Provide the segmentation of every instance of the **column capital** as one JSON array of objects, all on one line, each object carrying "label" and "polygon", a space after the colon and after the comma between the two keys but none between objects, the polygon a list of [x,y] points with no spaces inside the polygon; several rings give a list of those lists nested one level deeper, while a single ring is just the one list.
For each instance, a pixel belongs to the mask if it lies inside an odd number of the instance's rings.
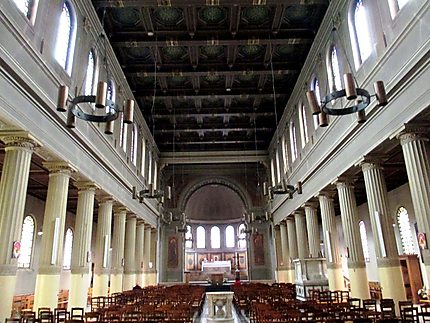
[{"label": "column capital", "polygon": [[343,176],[337,178],[334,183],[338,189],[341,188],[345,188],[349,187],[350,188],[354,188],[354,179],[350,177]]},{"label": "column capital", "polygon": [[321,190],[323,191],[319,191],[317,195],[315,196],[319,198],[321,197],[324,197],[328,199],[333,200],[336,194],[337,193],[333,190]]},{"label": "column capital", "polygon": [[298,215],[300,216],[304,216],[305,214],[304,210],[300,209],[298,209],[292,212],[293,217],[294,216]]},{"label": "column capital", "polygon": [[96,194],[96,200],[100,203],[98,204],[108,203],[112,204],[116,201],[115,200],[112,196],[108,194],[103,193],[101,194]]},{"label": "column capital", "polygon": [[128,208],[122,205],[117,205],[119,204],[115,205],[114,206],[113,208],[114,214],[125,213],[128,211]]},{"label": "column capital", "polygon": [[360,164],[361,167],[363,172],[371,170],[379,169],[377,170],[383,170],[382,162],[380,160],[376,159],[372,160],[362,161]]},{"label": "column capital", "polygon": [[6,145],[6,149],[10,147],[19,147],[27,149],[32,150],[37,147],[43,145],[38,140],[29,133],[24,131],[0,131],[0,140]]},{"label": "column capital", "polygon": [[128,212],[126,216],[126,220],[128,221],[129,220],[133,220],[133,219],[137,220],[137,217],[134,213]]},{"label": "column capital", "polygon": [[75,167],[69,163],[64,161],[47,161],[42,163],[43,167],[47,168],[50,174],[55,174],[57,173],[69,175],[72,173],[77,171]]},{"label": "column capital", "polygon": [[75,180],[74,185],[79,191],[94,191],[99,188],[98,185],[93,182],[89,181],[76,181]]},{"label": "column capital", "polygon": [[137,223],[135,223],[139,226],[142,226],[140,225],[144,226],[145,225],[145,221],[143,219],[137,218]]},{"label": "column capital", "polygon": [[305,203],[302,206],[302,207],[307,208],[312,208],[317,209],[318,207],[318,203],[315,201],[309,201]]},{"label": "column capital", "polygon": [[410,127],[405,129],[397,135],[397,137],[400,141],[400,143],[402,146],[408,143],[420,140],[425,141],[429,141],[428,134],[427,136],[428,130],[428,128],[420,127]]},{"label": "column capital", "polygon": [[286,221],[288,219],[286,219],[282,221],[281,221],[278,226],[280,227],[281,226],[286,226]]}]

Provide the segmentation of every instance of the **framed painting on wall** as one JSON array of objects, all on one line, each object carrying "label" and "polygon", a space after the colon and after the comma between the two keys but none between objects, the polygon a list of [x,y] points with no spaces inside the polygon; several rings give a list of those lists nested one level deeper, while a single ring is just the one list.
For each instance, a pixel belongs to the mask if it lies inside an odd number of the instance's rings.
[{"label": "framed painting on wall", "polygon": [[246,252],[240,252],[239,254],[238,252],[239,260],[238,259],[239,268],[237,269],[246,269],[247,267],[247,265]]},{"label": "framed painting on wall", "polygon": [[186,271],[194,271],[195,269],[195,253],[186,253]]},{"label": "framed painting on wall", "polygon": [[232,262],[231,263],[231,268],[234,269],[235,269],[236,262],[235,259],[235,253],[224,253],[224,258],[223,260]]},{"label": "framed painting on wall", "polygon": [[210,261],[221,261],[222,259],[222,254],[220,253],[211,253],[210,256]]},{"label": "framed painting on wall", "polygon": [[264,246],[263,235],[259,233],[255,233],[252,237],[253,242],[254,246],[254,261],[255,265],[263,265],[265,264],[264,253]]},{"label": "framed painting on wall", "polygon": [[178,266],[178,238],[175,236],[171,236],[168,240],[168,250],[167,267],[170,268],[177,268]]},{"label": "framed painting on wall", "polygon": [[208,254],[206,253],[199,253],[197,257],[197,270],[202,270],[202,262],[206,260],[207,262],[208,258]]}]

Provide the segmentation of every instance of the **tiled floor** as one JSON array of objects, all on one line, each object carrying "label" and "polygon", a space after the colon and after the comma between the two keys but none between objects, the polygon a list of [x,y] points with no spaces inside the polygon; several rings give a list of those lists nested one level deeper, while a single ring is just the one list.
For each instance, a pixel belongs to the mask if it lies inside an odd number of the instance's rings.
[{"label": "tiled floor", "polygon": [[[196,318],[194,321],[194,323],[207,323],[208,311],[208,304],[207,300],[206,300],[200,317]],[[234,323],[249,323],[249,320],[239,313],[239,315],[235,307],[233,307],[233,313]]]}]

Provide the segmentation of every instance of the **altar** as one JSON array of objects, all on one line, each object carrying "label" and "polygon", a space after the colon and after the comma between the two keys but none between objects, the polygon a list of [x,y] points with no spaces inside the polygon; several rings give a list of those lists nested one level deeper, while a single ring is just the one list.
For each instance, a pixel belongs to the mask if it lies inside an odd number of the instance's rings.
[{"label": "altar", "polygon": [[211,283],[214,284],[222,284],[224,281],[224,274],[230,273],[231,271],[231,262],[229,261],[214,261],[212,262],[202,262],[202,272],[206,274],[208,279],[210,279]]}]

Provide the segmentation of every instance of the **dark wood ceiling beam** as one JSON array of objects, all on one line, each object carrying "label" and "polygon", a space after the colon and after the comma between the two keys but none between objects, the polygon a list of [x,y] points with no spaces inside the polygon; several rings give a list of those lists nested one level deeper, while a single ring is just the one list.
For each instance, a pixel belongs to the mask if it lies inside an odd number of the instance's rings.
[{"label": "dark wood ceiling beam", "polygon": [[[241,112],[236,113],[232,112],[224,113],[187,113],[184,111],[186,113],[175,113],[176,118],[211,118],[220,116],[227,116],[231,118],[233,117],[240,118],[249,117],[254,114],[256,118],[264,117],[272,117],[274,116],[274,112],[260,112],[252,114],[250,113],[239,113]],[[174,116],[171,114],[156,114],[152,117],[155,119],[170,119]]]},{"label": "dark wood ceiling beam", "polygon": [[[263,35],[266,38],[258,39],[258,32],[253,32],[256,34],[254,39],[246,38],[234,39],[236,38],[210,40],[206,38],[204,39],[188,39],[188,35],[186,39],[174,39],[174,45],[179,46],[189,46],[194,47],[207,46],[213,44],[225,46],[234,46],[249,45],[251,41],[260,45],[310,45],[312,42],[312,38],[296,37],[268,38],[267,35]],[[123,32],[119,33],[115,33],[111,39],[111,43],[113,47],[127,48],[132,47],[163,47],[170,43],[171,46],[171,40],[168,42],[160,40],[155,40],[153,37],[141,40],[132,40],[134,39],[125,40],[123,39],[131,38],[128,32]]]},{"label": "dark wood ceiling beam", "polygon": [[232,74],[229,75],[226,75],[225,80],[225,87],[228,92],[229,90],[227,89],[230,89],[230,92],[233,86],[234,79],[234,75]]},{"label": "dark wood ceiling beam", "polygon": [[267,74],[261,74],[259,78],[258,85],[258,89],[262,89],[264,88],[267,81],[269,79],[269,75]]},{"label": "dark wood ceiling beam", "polygon": [[[160,86],[161,90],[166,91],[168,90],[168,86],[167,79],[165,76],[157,76],[158,82]],[[152,90],[153,92],[153,89]]]},{"label": "dark wood ceiling beam", "polygon": [[143,25],[148,36],[150,33],[154,34],[154,26],[153,26],[151,17],[150,10],[149,8],[143,8],[141,11],[143,19],[142,18]]},{"label": "dark wood ceiling beam", "polygon": [[189,48],[188,46],[190,60],[191,66],[195,69],[197,68],[199,61],[199,52],[198,47],[190,46]]},{"label": "dark wood ceiling beam", "polygon": [[[205,6],[209,2],[206,0],[170,0],[166,2],[165,0],[91,0],[96,9],[106,7],[158,7],[164,5],[169,5],[177,7],[198,6]],[[303,0],[264,0],[264,5],[273,6],[280,4],[287,6],[296,5],[301,5],[304,3],[307,5],[328,5],[328,0],[308,0],[304,2]],[[254,6],[258,0],[237,0],[233,1],[229,0],[218,0],[216,4],[226,7],[231,7],[235,5],[242,6]]]},{"label": "dark wood ceiling beam", "polygon": [[[187,141],[175,142],[175,145],[181,146],[192,145],[199,145],[203,144],[208,145],[221,145],[225,144],[229,145],[242,144],[253,144],[257,143],[264,144],[268,142],[265,140],[256,140],[258,141],[250,140],[234,140],[212,141],[207,141],[201,140],[203,141]],[[167,145],[172,146],[173,142],[169,141],[160,141],[157,145],[165,146]]]},{"label": "dark wood ceiling beam", "polygon": [[185,20],[187,28],[188,34],[192,37],[194,37],[196,30],[196,8],[193,6],[189,6],[185,8]]},{"label": "dark wood ceiling beam", "polygon": [[236,35],[238,31],[240,19],[241,10],[240,5],[239,5],[235,3],[231,8],[230,11],[230,24],[229,29],[232,36],[236,36]]},{"label": "dark wood ceiling beam", "polygon": [[284,15],[285,9],[286,8],[282,3],[278,3],[276,6],[276,10],[275,11],[273,20],[272,25],[272,30],[274,34],[277,34],[279,31],[281,27]]},{"label": "dark wood ceiling beam", "polygon": [[[272,74],[271,70],[266,67],[261,63],[257,62],[242,62],[234,64],[233,68],[231,68],[224,62],[217,62],[215,63],[204,63],[204,68],[197,68],[195,72],[189,65],[182,63],[164,63],[157,73],[157,75],[163,75],[164,72],[166,77],[167,76],[177,75],[179,70],[182,75],[194,76],[192,75],[206,76],[215,73],[219,73],[219,75],[231,75],[242,74],[243,71],[254,72],[258,74]],[[273,66],[274,74],[297,74],[300,70],[303,63],[297,60],[284,60],[277,62],[273,62]],[[128,76],[134,75],[135,76],[154,76],[154,64],[128,63],[126,68],[124,68],[124,73]]]},{"label": "dark wood ceiling beam", "polygon": [[[193,99],[198,98],[202,99],[217,98],[223,98],[226,96],[233,98],[254,98],[259,96],[262,98],[274,97],[271,88],[270,91],[266,90],[260,91],[257,95],[257,90],[254,86],[249,88],[236,88],[229,92],[225,91],[225,89],[213,88],[205,89],[201,88],[198,95],[194,95],[194,89],[190,88],[184,89],[170,89],[166,92],[160,95],[156,95],[157,99],[165,99],[171,97],[174,99],[179,97],[182,98],[188,98]],[[138,98],[152,98],[153,94],[153,89],[143,89],[137,88],[135,96]],[[276,97],[284,97],[288,95],[288,92],[282,92],[283,87],[278,87]],[[225,92],[225,94],[220,92]]]},{"label": "dark wood ceiling beam", "polygon": [[200,78],[195,76],[192,77],[192,82],[194,91],[196,94],[199,93],[200,87]]},{"label": "dark wood ceiling beam", "polygon": [[245,127],[230,127],[208,128],[204,128],[196,127],[198,128],[177,129],[179,128],[173,129],[156,129],[155,132],[156,134],[173,133],[173,132],[178,133],[202,132],[219,132],[226,131],[226,130],[230,132],[249,131],[266,132],[272,132],[273,130],[272,128],[266,127],[253,128]]},{"label": "dark wood ceiling beam", "polygon": [[[241,70],[236,68],[232,70],[225,70],[209,71],[198,68],[194,71],[189,70],[180,72],[181,76],[192,77],[203,77],[214,74],[227,77],[243,74],[243,70]],[[140,71],[141,66],[137,67],[136,65],[131,64],[130,67],[126,67],[124,73],[125,71],[126,76],[137,77],[153,77],[154,75],[168,77],[172,76],[177,75],[177,71],[159,71],[155,72],[152,65],[152,70],[144,71]],[[298,74],[300,70],[297,65],[293,68],[294,63],[285,63],[285,65],[291,65],[292,68],[284,69],[277,69],[272,72],[276,75],[291,75]],[[253,73],[260,75],[270,75],[272,74],[271,70],[264,67],[260,65],[256,65],[252,70]]]}]

